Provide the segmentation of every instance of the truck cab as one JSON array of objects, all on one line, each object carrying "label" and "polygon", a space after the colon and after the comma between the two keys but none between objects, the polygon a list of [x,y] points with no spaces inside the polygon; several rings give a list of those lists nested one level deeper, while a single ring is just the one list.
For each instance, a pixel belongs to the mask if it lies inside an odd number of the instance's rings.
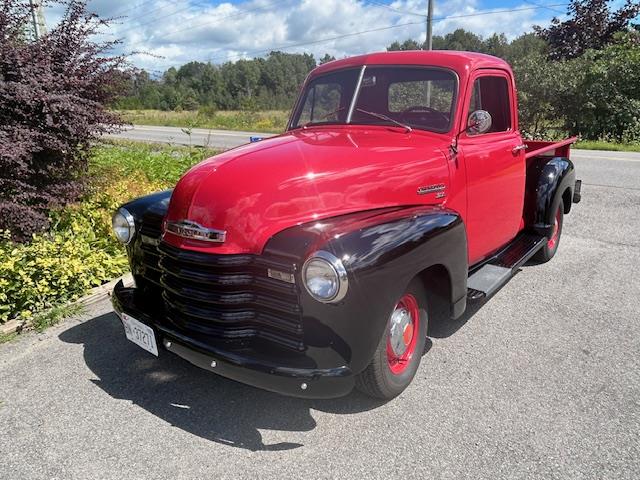
[{"label": "truck cab", "polygon": [[333,397],[346,394],[355,386],[372,396],[391,399],[407,388],[419,367],[435,300],[447,302],[453,320],[464,313],[468,302],[487,301],[527,260],[549,261],[558,249],[564,216],[580,198],[580,185],[569,157],[570,138],[561,142],[523,141],[519,131],[515,81],[509,65],[498,58],[470,52],[381,52],[330,62],[313,70],[305,81],[284,134],[237,148],[207,159],[189,170],[172,190],[137,199],[121,207],[114,216],[115,235],[126,245],[136,287],[116,286],[112,299],[129,339],[154,354],[169,351],[220,375],[273,391],[302,397]]}]

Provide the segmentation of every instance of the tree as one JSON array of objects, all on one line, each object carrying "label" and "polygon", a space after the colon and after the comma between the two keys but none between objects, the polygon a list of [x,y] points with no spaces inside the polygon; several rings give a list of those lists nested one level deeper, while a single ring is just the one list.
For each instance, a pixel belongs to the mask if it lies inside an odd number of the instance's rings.
[{"label": "tree", "polygon": [[333,56],[327,53],[319,60],[319,65],[321,65],[337,59]]},{"label": "tree", "polygon": [[[146,72],[138,72],[129,80],[125,98],[118,99],[114,106],[121,109],[134,108],[159,108],[165,110],[202,108],[208,112],[224,109],[286,109],[291,108],[301,85],[308,74],[317,64],[311,54],[290,54],[273,50],[267,57],[226,63],[219,66],[201,62],[190,62],[177,69],[173,67],[169,69],[157,80],[151,80]],[[326,55],[321,61],[331,61],[333,57]]]},{"label": "tree", "polygon": [[483,52],[483,41],[481,37],[469,31],[460,28],[452,32],[445,35],[444,37],[438,36],[433,36],[433,48],[436,49],[449,50],[468,51]]},{"label": "tree", "polygon": [[72,0],[58,3],[67,7],[59,24],[37,41],[27,41],[23,33],[31,18],[32,8],[27,0],[2,0],[0,4],[0,230],[11,230],[14,240],[28,240],[32,233],[47,227],[49,210],[76,200],[83,192],[83,176],[86,171],[88,154],[92,141],[121,124],[119,117],[105,109],[104,105],[114,99],[123,84],[123,73],[128,69],[125,57],[108,55],[116,42],[95,43],[92,39],[106,22],[89,13],[84,2]]},{"label": "tree", "polygon": [[601,50],[589,50],[582,56],[574,60],[557,63],[558,71],[558,84],[556,96],[557,110],[563,109],[565,128],[573,134],[580,134],[586,138],[595,139],[603,138],[629,142],[640,142],[640,32],[617,33],[610,44]]},{"label": "tree", "polygon": [[397,41],[393,42],[388,48],[387,46],[387,51],[396,51],[417,50],[421,50],[422,46],[416,41],[412,39],[408,39],[401,43]]},{"label": "tree", "polygon": [[608,0],[572,0],[568,8],[568,12],[572,17],[562,23],[558,18],[554,18],[549,28],[534,27],[536,33],[548,43],[550,48],[549,54],[551,58],[556,60],[577,58],[589,49],[599,50],[609,43],[617,32],[627,30],[631,23],[640,13],[640,2],[627,0],[619,10],[613,12],[610,8]]}]

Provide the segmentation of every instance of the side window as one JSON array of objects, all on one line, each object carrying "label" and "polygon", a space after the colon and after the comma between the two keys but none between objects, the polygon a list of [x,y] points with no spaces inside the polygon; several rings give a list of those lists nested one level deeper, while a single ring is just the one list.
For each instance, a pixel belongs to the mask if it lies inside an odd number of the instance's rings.
[{"label": "side window", "polygon": [[309,122],[325,122],[338,121],[338,116],[341,111],[342,86],[337,83],[318,83],[308,91],[307,97],[298,123],[303,124]]},{"label": "side window", "polygon": [[486,110],[491,116],[491,127],[486,133],[509,131],[512,127],[511,122],[511,115],[509,93],[509,85],[507,79],[501,76],[484,76],[475,80],[470,101],[469,111],[469,115],[478,110]]}]

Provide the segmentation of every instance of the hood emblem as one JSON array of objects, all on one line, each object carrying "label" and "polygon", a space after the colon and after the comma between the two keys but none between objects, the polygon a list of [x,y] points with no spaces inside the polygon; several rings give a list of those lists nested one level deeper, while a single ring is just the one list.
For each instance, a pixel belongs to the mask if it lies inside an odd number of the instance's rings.
[{"label": "hood emblem", "polygon": [[184,220],[179,221],[170,221],[166,223],[165,231],[169,232],[176,235],[184,238],[219,243],[223,243],[226,239],[226,231],[214,229],[206,228],[195,222]]},{"label": "hood emblem", "polygon": [[441,192],[445,192],[446,187],[444,183],[439,183],[441,184],[435,184],[426,186],[422,186],[417,189],[417,194],[419,195],[423,195],[431,193]]}]

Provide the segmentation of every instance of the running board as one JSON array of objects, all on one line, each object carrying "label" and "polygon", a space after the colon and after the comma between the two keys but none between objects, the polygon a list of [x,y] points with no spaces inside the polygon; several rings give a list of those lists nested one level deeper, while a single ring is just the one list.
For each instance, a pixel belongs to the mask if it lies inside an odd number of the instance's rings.
[{"label": "running board", "polygon": [[481,267],[473,272],[468,279],[468,291],[467,296],[468,300],[478,300],[489,297],[510,280],[518,270],[524,264],[543,247],[547,240],[545,236],[533,233],[523,233],[518,236],[507,246]]}]

